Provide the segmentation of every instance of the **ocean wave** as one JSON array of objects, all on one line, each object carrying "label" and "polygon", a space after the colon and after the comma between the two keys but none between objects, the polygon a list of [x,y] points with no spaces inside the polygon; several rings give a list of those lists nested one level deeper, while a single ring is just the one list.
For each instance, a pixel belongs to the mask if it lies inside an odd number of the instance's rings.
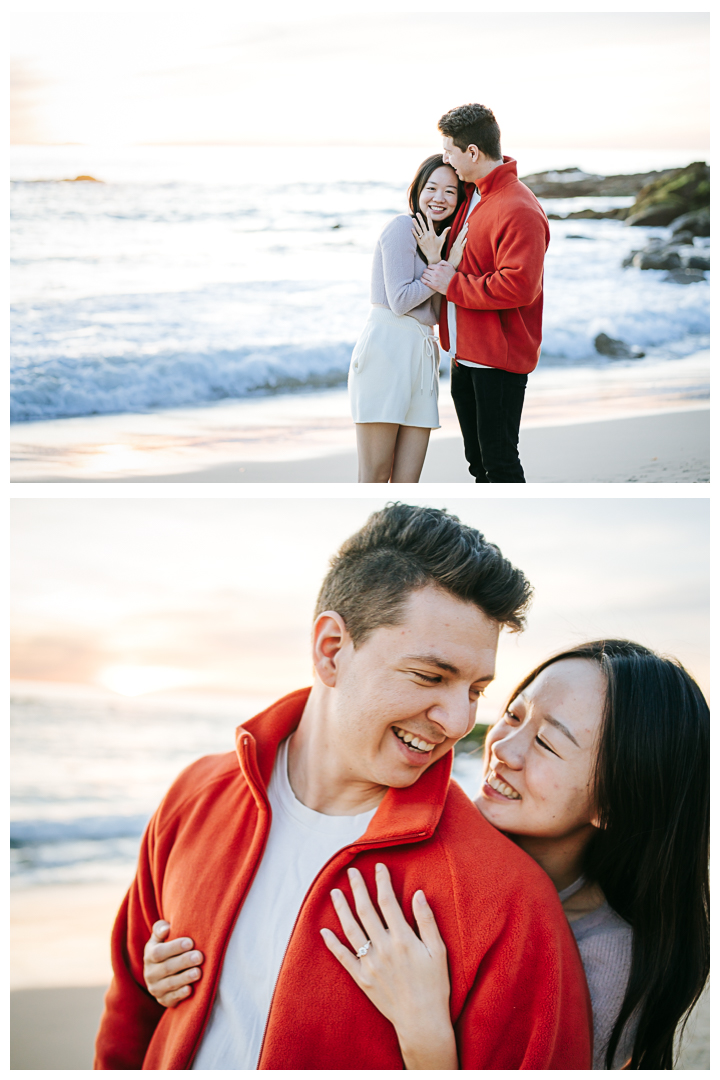
[{"label": "ocean wave", "polygon": [[13,422],[86,415],[145,411],[207,403],[224,399],[341,385],[346,379],[353,345],[349,342],[306,346],[294,344],[251,347],[207,353],[161,353],[153,356],[86,358],[70,363],[63,357],[16,371],[11,392],[11,418]]},{"label": "ocean wave", "polygon": [[547,365],[556,360],[570,360],[588,363],[603,363],[594,346],[595,339],[600,332],[646,350],[666,350],[669,356],[676,354],[676,346],[687,343],[681,354],[688,355],[699,347],[693,340],[707,336],[709,324],[709,281],[685,285],[673,285],[662,280],[664,271],[629,271],[634,275],[652,275],[652,281],[646,277],[639,283],[628,278],[625,291],[619,283],[602,305],[603,310],[588,319],[586,303],[560,305],[552,295],[546,305],[541,362]]},{"label": "ocean wave", "polygon": [[11,849],[70,843],[80,841],[104,841],[130,838],[135,839],[141,836],[149,819],[149,815],[139,814],[123,816],[98,816],[82,818],[67,821],[45,820],[24,820],[11,822],[10,831],[10,843]]},{"label": "ocean wave", "polygon": [[[162,350],[149,355],[139,342],[128,342],[128,355],[96,355],[91,335],[82,347],[86,355],[52,355],[40,361],[29,359],[14,370],[11,387],[11,420],[15,422],[88,415],[149,411],[206,404],[220,400],[335,387],[345,384],[354,342],[258,344],[232,349]],[[580,312],[549,313],[545,324],[541,365],[548,366],[573,364],[604,365],[610,361],[596,353],[593,340],[601,332],[654,354],[683,355],[695,351],[708,328],[708,291],[706,283],[675,288],[684,290],[671,310],[656,297],[642,308],[618,299],[611,312],[588,319]],[[79,353],[81,339],[76,335],[73,343]]]}]

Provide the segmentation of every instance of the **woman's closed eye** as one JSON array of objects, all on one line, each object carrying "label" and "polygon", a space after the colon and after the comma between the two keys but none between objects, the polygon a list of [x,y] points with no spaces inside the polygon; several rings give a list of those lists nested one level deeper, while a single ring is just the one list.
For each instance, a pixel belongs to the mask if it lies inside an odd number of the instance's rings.
[{"label": "woman's closed eye", "polygon": [[538,734],[535,741],[542,747],[547,750],[555,756],[559,756]]}]

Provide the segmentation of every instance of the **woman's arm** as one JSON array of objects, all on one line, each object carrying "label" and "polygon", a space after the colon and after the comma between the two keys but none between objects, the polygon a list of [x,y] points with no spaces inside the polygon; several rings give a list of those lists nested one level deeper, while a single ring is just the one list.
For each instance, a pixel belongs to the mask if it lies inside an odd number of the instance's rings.
[{"label": "woman's arm", "polygon": [[[419,938],[406,921],[393,891],[389,873],[383,863],[376,864],[377,901],[387,929],[373,906],[362,876],[357,869],[351,868],[348,873],[359,923],[355,918],[342,892],[334,889],[331,896],[343,930],[355,954],[343,945],[330,929],[322,929],[321,934],[328,948],[378,1009],[395,1026],[402,1055],[407,1069],[458,1069],[457,1048],[449,1010],[450,984],[446,951],[432,912],[422,892],[416,892],[413,898],[413,912],[418,926]],[[358,958],[357,953],[369,939],[371,944],[366,954]]]},{"label": "woman's arm", "polygon": [[388,304],[393,313],[400,316],[405,315],[432,297],[434,291],[424,284],[419,277],[415,279],[416,241],[412,231],[412,219],[407,215],[400,215],[389,223],[383,231],[379,240],[382,264],[383,285]]}]

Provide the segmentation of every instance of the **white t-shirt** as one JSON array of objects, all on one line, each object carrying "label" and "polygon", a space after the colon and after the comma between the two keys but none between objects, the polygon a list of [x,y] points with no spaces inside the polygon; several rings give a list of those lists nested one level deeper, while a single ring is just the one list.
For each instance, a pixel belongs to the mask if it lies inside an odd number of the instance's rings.
[{"label": "white t-shirt", "polygon": [[[288,739],[279,747],[268,791],[272,814],[272,822],[265,852],[228,944],[210,1020],[191,1069],[256,1069],[275,985],[299,910],[314,878],[333,854],[362,837],[376,809],[351,817],[325,815],[310,809],[296,799],[288,779]],[[318,949],[326,948],[318,932]]]},{"label": "white t-shirt", "polygon": [[[448,301],[447,308],[447,315],[448,329],[450,344],[449,353],[452,359],[456,359],[459,364],[473,368],[491,368],[491,365],[484,365],[464,360],[457,359],[456,355],[457,345],[456,312],[456,305]],[[465,220],[466,222],[475,208],[480,203],[481,197],[479,192],[476,188],[471,199],[468,211]]]}]

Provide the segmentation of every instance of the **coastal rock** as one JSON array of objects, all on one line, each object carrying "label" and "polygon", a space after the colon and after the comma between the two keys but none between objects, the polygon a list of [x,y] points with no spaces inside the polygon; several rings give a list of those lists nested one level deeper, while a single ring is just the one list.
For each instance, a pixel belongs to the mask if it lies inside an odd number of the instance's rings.
[{"label": "coastal rock", "polygon": [[586,220],[615,219],[623,220],[629,211],[627,208],[616,208],[606,211],[598,211],[590,209],[586,209],[581,211],[576,211],[566,214],[557,214],[549,213],[546,215],[549,220]]},{"label": "coastal rock", "polygon": [[613,358],[627,358],[638,359],[644,357],[646,353],[636,346],[629,346],[620,339],[614,339],[603,333],[599,333],[594,340],[595,349],[599,354]]},{"label": "coastal rock", "polygon": [[681,232],[688,232],[691,236],[706,237],[710,237],[710,210],[708,206],[698,210],[684,214],[672,221],[672,231],[673,239],[677,240],[677,234]]},{"label": "coastal rock", "polygon": [[651,239],[645,248],[631,251],[622,262],[623,267],[634,267],[644,270],[674,270],[687,269],[709,271],[710,267],[709,251],[694,247],[692,243],[680,243],[676,242],[686,233],[680,232],[668,242],[658,239]]},{"label": "coastal rock", "polygon": [[681,217],[698,210],[709,209],[710,183],[710,168],[705,162],[695,162],[682,169],[672,170],[671,174],[659,178],[646,185],[640,192],[626,219],[628,225],[657,226],[667,226]]},{"label": "coastal rock", "polygon": [[693,269],[687,269],[683,268],[674,270],[667,273],[663,279],[664,281],[682,284],[688,284],[705,280],[705,275],[701,270]]},{"label": "coastal rock", "polygon": [[649,184],[667,177],[676,170],[655,171],[647,173],[614,175],[608,176],[588,174],[576,167],[534,174],[523,177],[522,180],[539,199],[607,196],[618,197],[636,196]]},{"label": "coastal rock", "polygon": [[684,262],[685,268],[706,271],[710,271],[710,259],[709,254],[695,253],[694,251],[692,254],[688,255]]},{"label": "coastal rock", "polygon": [[680,268],[683,261],[678,251],[672,247],[653,248],[635,253],[630,264],[642,270],[670,270]]},{"label": "coastal rock", "polygon": [[676,232],[673,228],[671,239],[674,244],[692,245],[693,241],[693,233],[687,229],[682,229]]},{"label": "coastal rock", "polygon": [[89,175],[80,175],[73,178],[64,178],[61,182],[82,182],[105,183]]}]

